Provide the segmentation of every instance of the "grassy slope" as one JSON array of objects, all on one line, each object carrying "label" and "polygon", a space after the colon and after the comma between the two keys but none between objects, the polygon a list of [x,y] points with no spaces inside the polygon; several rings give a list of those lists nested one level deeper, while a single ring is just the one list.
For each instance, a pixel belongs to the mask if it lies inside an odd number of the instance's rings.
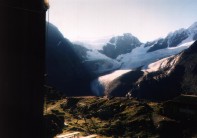
[{"label": "grassy slope", "polygon": [[[63,127],[63,133],[66,133],[76,131],[80,131],[82,135],[95,134],[93,133],[99,134],[101,138],[108,137],[122,137],[120,136],[129,137],[162,137],[163,129],[161,132],[161,122],[167,122],[171,125],[176,126],[177,122],[159,114],[161,110],[161,104],[157,103],[143,101],[139,101],[135,99],[118,98],[118,97],[110,99],[105,98],[91,97],[75,97],[73,98],[68,98],[51,103],[48,104],[47,109],[45,114],[50,114],[52,113],[57,115],[64,116],[65,123],[69,125]],[[173,128],[173,131],[176,131],[176,128]],[[173,134],[168,134],[173,136],[175,134],[171,133]],[[168,132],[168,129],[164,131]],[[171,129],[171,127],[168,128]]]}]

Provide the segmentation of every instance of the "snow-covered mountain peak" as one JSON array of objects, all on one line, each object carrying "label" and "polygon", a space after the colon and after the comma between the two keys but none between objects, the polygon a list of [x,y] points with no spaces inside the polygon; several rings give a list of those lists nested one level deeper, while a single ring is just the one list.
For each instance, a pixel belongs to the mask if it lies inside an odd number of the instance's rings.
[{"label": "snow-covered mountain peak", "polygon": [[188,26],[188,31],[192,34],[197,34],[197,22],[193,23],[189,28]]},{"label": "snow-covered mountain peak", "polygon": [[195,22],[189,27],[187,28],[189,29],[196,29],[197,27],[197,22]]},{"label": "snow-covered mountain peak", "polygon": [[181,28],[179,29],[169,33],[167,36],[167,38],[171,37],[177,34],[181,34],[183,32],[187,30],[183,28]]},{"label": "snow-covered mountain peak", "polygon": [[130,33],[125,33],[123,34],[124,38],[136,39],[134,38],[137,38]]},{"label": "snow-covered mountain peak", "polygon": [[130,33],[125,33],[122,35],[112,37],[109,41],[109,43],[114,44],[120,43],[118,42],[121,41],[129,41],[129,43],[132,43],[130,44],[135,43],[141,43],[138,39],[138,38],[134,36]]},{"label": "snow-covered mountain peak", "polygon": [[184,40],[189,37],[189,35],[188,30],[187,30],[183,28],[180,29],[168,34],[167,38],[166,36],[167,43],[167,47],[175,47],[176,46]]},{"label": "snow-covered mountain peak", "polygon": [[111,58],[115,59],[117,57],[122,54],[130,53],[134,48],[138,47],[142,44],[138,39],[138,38],[129,33],[125,33],[125,34],[118,36],[112,37],[109,42],[105,45],[104,45],[102,50],[100,50],[100,52]]},{"label": "snow-covered mountain peak", "polygon": [[134,49],[133,50],[132,52],[126,54],[122,54],[115,59],[122,63],[121,69],[133,69],[144,66],[149,65],[149,64],[157,61],[163,58],[171,56],[179,53],[188,48],[194,41],[190,41],[192,42],[185,42],[177,47],[170,47],[157,50],[151,52],[147,52],[147,50],[150,48],[148,47],[143,46],[145,45],[141,45],[141,46]]}]

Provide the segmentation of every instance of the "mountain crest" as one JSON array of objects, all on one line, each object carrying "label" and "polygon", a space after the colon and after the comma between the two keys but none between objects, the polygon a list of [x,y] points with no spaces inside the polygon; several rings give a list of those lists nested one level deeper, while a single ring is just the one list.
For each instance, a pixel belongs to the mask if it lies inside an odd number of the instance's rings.
[{"label": "mountain crest", "polygon": [[108,43],[104,46],[103,45],[103,50],[99,51],[102,53],[111,58],[113,58],[113,59],[122,54],[130,53],[134,48],[138,47],[142,44],[138,39],[138,38],[129,33],[124,33],[124,34],[120,36],[112,37]]},{"label": "mountain crest", "polygon": [[197,27],[197,22],[195,22],[189,27],[187,28],[190,30],[191,30],[195,29],[196,31]]}]

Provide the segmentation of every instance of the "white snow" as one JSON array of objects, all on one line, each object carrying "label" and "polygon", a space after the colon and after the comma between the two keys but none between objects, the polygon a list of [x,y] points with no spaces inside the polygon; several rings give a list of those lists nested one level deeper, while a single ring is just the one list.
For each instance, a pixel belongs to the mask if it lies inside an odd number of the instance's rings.
[{"label": "white snow", "polygon": [[[155,62],[163,58],[171,56],[179,53],[186,49],[191,45],[193,44],[195,40],[193,40],[194,35],[197,34],[197,22],[195,22],[195,23],[186,29],[180,29],[176,31],[169,33],[167,37],[169,39],[168,41],[168,45],[170,44],[172,40],[170,39],[176,39],[173,37],[184,32],[188,34],[188,38],[187,38],[181,42],[181,43],[174,47],[168,47],[164,49],[160,49],[152,52],[147,52],[150,47],[144,47],[144,45],[141,45],[141,46],[134,49],[133,50],[132,52],[122,55],[118,56],[117,59],[118,61],[122,62],[122,69],[133,69],[142,66],[146,66],[151,63]],[[155,42],[157,42],[156,40]]]},{"label": "white snow", "polygon": [[189,37],[182,41],[178,46],[178,47],[186,45],[190,45],[194,43],[194,42],[193,38],[194,34],[190,34],[192,35],[189,35]]},{"label": "white snow", "polygon": [[[186,29],[182,28],[173,32],[170,32],[167,36],[168,39],[167,44],[168,42],[168,48],[170,45],[177,35],[179,35],[185,32],[185,33],[189,33],[188,32]],[[176,46],[176,45],[175,44],[175,46]]]},{"label": "white snow", "polygon": [[179,53],[188,48],[194,41],[187,42],[185,41],[189,41],[190,38],[188,38],[188,40],[183,41],[186,43],[182,43],[176,47],[172,47],[158,50],[152,52],[148,52],[147,54],[147,50],[151,47],[144,47],[143,45],[134,49],[132,52],[127,54],[121,55],[117,57],[117,60],[123,63],[121,69],[133,69],[141,66],[145,66],[149,64],[157,61],[163,58],[171,56]]},{"label": "white snow", "polygon": [[104,86],[108,85],[110,82],[124,74],[132,70],[117,70],[109,74],[102,76],[101,75],[98,79],[100,83]]},{"label": "white snow", "polygon": [[[193,40],[194,35],[197,33],[197,22],[186,29],[179,29],[179,30],[169,34],[167,37],[177,36],[176,35],[176,34],[180,34],[184,31],[188,34],[188,38],[187,38],[180,43],[180,44],[175,47],[168,47],[164,49],[160,49],[152,52],[147,52],[148,50],[151,46],[145,47],[144,43],[141,46],[134,49],[129,53],[120,55],[115,59],[118,61],[118,64],[113,60],[114,63],[119,66],[121,62],[121,66],[120,70],[117,70],[109,74],[100,77],[96,79],[92,82],[91,87],[93,91],[96,95],[103,95],[103,92],[108,88],[110,83],[117,78],[126,73],[133,70],[134,69],[140,67],[142,67],[142,71],[151,72],[158,71],[158,70],[166,67],[167,66],[173,68],[175,64],[179,61],[180,55],[172,59],[174,60],[169,60],[170,58],[188,48],[193,44],[195,40]],[[90,59],[94,60],[99,57],[109,61],[111,60],[107,57],[103,55],[102,56],[97,53],[93,52],[95,53],[88,53]],[[168,42],[168,46],[171,42],[171,38],[169,38]],[[156,43],[158,40],[153,41]],[[116,44],[116,40],[115,38],[115,42]]]},{"label": "white snow", "polygon": [[115,79],[128,72],[132,70],[117,70],[109,74],[101,76],[98,78],[92,81],[91,86],[92,91],[96,94],[95,95],[99,96],[103,95],[103,94],[105,90],[106,89],[107,89],[110,83]]},{"label": "white snow", "polygon": [[88,60],[84,62],[90,61],[94,61],[97,62],[98,66],[98,69],[94,72],[99,73],[103,73],[105,72],[114,70],[120,68],[121,64],[119,62],[108,57],[103,54],[100,53],[96,50],[90,50],[92,51],[87,51],[87,57],[86,57]]},{"label": "white snow", "polygon": [[[143,67],[142,71],[152,72],[160,70],[165,68],[166,67],[170,67],[168,71],[169,74],[173,68],[174,68],[176,64],[179,60],[181,56],[179,55],[174,55],[176,56],[172,55],[174,56],[167,57],[160,60],[152,63],[148,65]],[[173,58],[171,61],[170,59],[173,57]]]},{"label": "white snow", "polygon": [[193,23],[189,28],[188,26],[188,31],[192,34],[196,34],[197,32],[197,22]]},{"label": "white snow", "polygon": [[155,62],[152,63],[142,69],[144,71],[151,72],[158,71],[158,70],[163,68],[164,67],[165,67],[168,62],[168,59],[171,57],[166,57],[168,58],[164,58]]}]

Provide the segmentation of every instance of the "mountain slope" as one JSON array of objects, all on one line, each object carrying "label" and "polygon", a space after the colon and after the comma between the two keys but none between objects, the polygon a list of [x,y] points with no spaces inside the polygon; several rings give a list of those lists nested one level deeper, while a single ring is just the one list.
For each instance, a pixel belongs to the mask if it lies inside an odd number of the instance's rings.
[{"label": "mountain slope", "polygon": [[112,37],[106,45],[104,45],[102,50],[100,50],[100,52],[111,58],[115,59],[118,56],[122,54],[125,54],[130,52],[135,48],[140,46],[141,44],[141,42],[134,36],[128,33],[124,33],[126,34],[123,34],[123,36],[120,36]]},{"label": "mountain slope", "polygon": [[197,93],[197,72],[195,72],[196,67],[197,63],[197,40],[190,48],[179,54],[169,59],[168,60],[166,66],[162,69],[156,72],[149,73],[146,77],[145,75],[141,80],[136,83],[135,87],[137,87],[135,91],[134,92],[135,95],[140,97],[143,98],[164,99],[168,99],[176,96],[180,94],[181,93]]},{"label": "mountain slope", "polygon": [[[190,46],[190,48],[181,53],[171,57],[162,60],[156,64],[155,62],[156,67],[157,66],[157,70],[146,70],[142,71],[138,70],[134,71],[131,71],[120,76],[115,79],[109,83],[104,88],[104,93],[108,95],[115,96],[124,96],[128,92],[132,92],[132,96],[139,98],[155,100],[163,100],[170,99],[182,93],[197,93],[197,74],[196,70],[197,66],[197,40],[195,43]],[[156,65],[160,63],[160,65]]]},{"label": "mountain slope", "polygon": [[121,63],[122,64],[121,69],[133,69],[137,68],[141,66],[146,66],[149,64],[159,60],[179,53],[186,49],[196,40],[197,40],[197,22],[196,22],[186,29],[180,29],[170,33],[164,38],[160,38],[156,40],[142,44],[136,37],[131,35],[132,34],[123,34],[123,36],[120,36],[112,37],[107,44],[103,46],[103,49],[98,51],[100,52],[111,58],[115,59]]},{"label": "mountain slope", "polygon": [[112,59],[99,52],[97,51],[99,50],[94,50],[86,48],[82,45],[74,44],[72,44],[72,47],[75,52],[78,56],[80,58],[81,62],[86,68],[93,76],[99,76],[101,74],[118,69],[122,65],[117,61]]},{"label": "mountain slope", "polygon": [[[69,94],[73,86],[77,84],[81,85],[82,89],[83,90],[78,93],[82,94],[85,89],[89,94],[90,81],[94,78],[99,76],[113,71],[119,69],[123,70],[127,69],[134,70],[123,75],[106,82],[110,84],[109,88],[105,88],[105,81],[103,84],[99,77],[96,81],[99,90],[103,91],[103,87],[108,90],[104,94],[112,93],[119,96],[119,92],[116,90],[117,86],[110,87],[115,84],[126,84],[127,89],[122,89],[124,86],[119,87],[125,92],[121,94],[123,95],[131,89],[136,81],[141,82],[136,79],[132,80],[132,86],[128,81],[126,76],[136,73],[141,80],[145,80],[143,76],[150,77],[159,75],[166,76],[161,73],[166,73],[167,67],[166,66],[170,67],[170,65],[179,62],[179,56],[175,56],[176,58],[172,57],[175,55],[190,47],[194,40],[197,36],[197,23],[195,23],[187,29],[181,29],[170,34],[165,38],[156,40],[152,42],[147,42],[146,44],[142,44],[138,39],[130,34],[124,34],[123,36],[113,37],[106,46],[103,46],[108,49],[110,53],[108,55],[104,51],[107,52],[104,49],[100,51],[88,49],[81,45],[72,43],[68,40],[63,37],[56,27],[50,24],[49,31],[49,38],[47,41],[47,54],[46,52],[48,81],[56,87],[61,90],[65,90],[69,89]],[[175,67],[175,75],[177,77],[176,72],[183,73],[185,69],[181,69],[182,67]],[[102,95],[103,93],[97,90],[96,94]],[[75,88],[76,94],[80,87],[79,88]],[[168,72],[174,73],[169,68]],[[161,44],[161,47],[155,44]],[[172,77],[169,82],[175,78]],[[177,78],[182,82],[181,78]],[[135,70],[143,70],[141,71],[134,71]],[[111,53],[112,59],[109,55]],[[115,82],[121,80],[121,81],[117,83]],[[121,79],[122,76],[124,79]]]},{"label": "mountain slope", "polygon": [[57,27],[56,27],[50,23],[49,22],[46,44],[46,65],[47,81],[50,85],[67,94],[68,95],[87,95],[91,94],[89,89],[90,87],[90,81],[101,74],[109,72],[119,68],[120,67],[120,63],[100,53],[96,50],[91,50],[81,45],[71,43],[68,39],[64,38],[60,31],[59,31]]},{"label": "mountain slope", "polygon": [[146,52],[150,52],[170,47],[176,47],[182,45],[183,43],[190,42],[196,40],[197,40],[197,22],[196,22],[191,25],[191,26],[186,29],[183,28],[175,31],[168,34],[166,38],[162,38],[156,41],[150,42],[153,44],[151,45],[147,44],[145,45],[150,46],[150,49]]},{"label": "mountain slope", "polygon": [[73,44],[63,37],[63,36],[55,26],[51,24],[49,24],[48,29],[46,45],[46,64],[47,82],[48,84],[63,92],[67,95],[84,95],[91,94],[89,88],[89,84],[91,79],[91,75],[85,67],[81,62],[81,57],[78,56],[73,48]]},{"label": "mountain slope", "polygon": [[151,63],[155,62],[163,58],[164,58],[177,54],[186,49],[195,41],[190,41],[192,42],[185,43],[177,47],[168,48],[156,50],[157,51],[147,52],[149,48],[150,47],[145,47],[145,45],[143,45],[137,48],[133,49],[134,50],[130,53],[118,56],[117,59],[118,61],[122,63],[121,69],[133,69],[137,68],[141,66],[146,66]]}]

